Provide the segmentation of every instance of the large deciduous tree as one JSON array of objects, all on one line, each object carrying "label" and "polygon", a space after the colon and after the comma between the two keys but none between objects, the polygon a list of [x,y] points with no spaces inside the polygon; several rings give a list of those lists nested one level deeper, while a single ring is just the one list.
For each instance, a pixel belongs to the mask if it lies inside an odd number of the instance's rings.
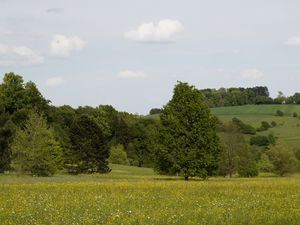
[{"label": "large deciduous tree", "polygon": [[286,146],[280,143],[274,146],[271,146],[270,150],[267,153],[270,159],[273,164],[273,172],[278,175],[283,176],[288,173],[294,172],[296,168],[298,163],[299,163],[295,155],[294,151],[290,149]]},{"label": "large deciduous tree", "polygon": [[155,165],[157,170],[162,173],[169,174],[178,174],[182,176],[187,180],[190,177],[198,176],[204,178],[210,175],[217,169],[218,161],[218,156],[220,149],[219,144],[219,140],[216,134],[216,119],[212,116],[208,107],[204,102],[201,92],[192,86],[190,86],[186,83],[178,82],[174,89],[173,97],[163,109],[160,115],[161,127],[157,138],[158,140],[155,149]]}]

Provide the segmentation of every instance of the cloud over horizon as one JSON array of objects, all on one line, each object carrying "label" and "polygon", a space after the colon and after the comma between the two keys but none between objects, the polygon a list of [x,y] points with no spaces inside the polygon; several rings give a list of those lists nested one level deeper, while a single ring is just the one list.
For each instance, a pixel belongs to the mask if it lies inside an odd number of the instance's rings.
[{"label": "cloud over horizon", "polygon": [[183,32],[184,28],[183,24],[177,20],[165,19],[164,20],[160,20],[156,25],[154,22],[146,23],[141,24],[137,29],[129,31],[125,33],[125,38],[129,40],[138,42],[147,43],[169,43],[175,41],[176,37],[179,33]]},{"label": "cloud over horizon", "polygon": [[46,85],[46,86],[50,87],[54,87],[61,86],[63,84],[64,84],[65,81],[64,80],[62,77],[53,77],[48,79],[47,79],[45,83]]},{"label": "cloud over horizon", "polygon": [[0,67],[3,66],[29,66],[43,64],[44,62],[44,58],[38,54],[33,50],[30,48],[26,46],[9,46],[1,44],[0,45]]},{"label": "cloud over horizon", "polygon": [[240,72],[242,73],[240,73],[242,78],[244,79],[251,80],[258,80],[263,77],[264,74],[262,74],[264,73],[255,68],[250,68],[252,69],[247,69]]},{"label": "cloud over horizon", "polygon": [[142,71],[134,70],[122,70],[118,73],[117,78],[122,79],[132,80],[139,79],[143,79],[147,77],[146,73]]},{"label": "cloud over horizon", "polygon": [[55,34],[57,35],[54,35],[52,40],[50,44],[50,54],[54,56],[62,57],[66,57],[70,56],[71,53],[75,51],[79,51],[83,49],[87,44],[88,43],[84,41],[77,36],[72,36],[68,37],[64,35],[60,34]]}]

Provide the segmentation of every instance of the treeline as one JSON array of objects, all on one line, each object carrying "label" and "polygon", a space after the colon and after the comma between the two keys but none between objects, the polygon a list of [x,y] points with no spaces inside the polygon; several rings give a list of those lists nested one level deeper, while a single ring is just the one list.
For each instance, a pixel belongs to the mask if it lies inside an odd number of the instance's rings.
[{"label": "treeline", "polygon": [[75,109],[67,105],[57,107],[50,105],[50,101],[43,97],[34,83],[30,82],[24,83],[23,78],[13,73],[6,73],[0,88],[0,172],[9,171],[14,171],[39,175],[49,175],[53,174],[58,170],[63,170],[69,173],[75,174],[80,173],[109,172],[108,162],[118,162],[120,155],[125,155],[124,164],[139,166],[152,166],[152,162],[150,159],[150,139],[148,137],[155,128],[157,121],[124,112],[119,112],[110,105],[100,105],[97,107],[83,106]]},{"label": "treeline", "polygon": [[[151,114],[160,113],[159,119],[155,117],[146,117],[118,111],[109,105],[100,105],[96,107],[84,106],[75,109],[67,105],[56,107],[50,104],[49,100],[45,99],[33,82],[25,83],[22,77],[13,73],[6,73],[0,86],[0,172],[13,172],[43,176],[50,176],[58,172],[74,174],[85,173],[105,173],[110,172],[109,163],[115,163],[128,165],[153,167],[159,174],[178,175],[188,179],[195,176],[203,178],[214,175],[231,176],[235,174],[248,177],[255,176],[260,172],[274,172],[280,175],[293,171],[299,167],[299,162],[296,156],[300,154],[289,149],[276,141],[276,137],[270,133],[268,136],[256,135],[256,132],[265,131],[277,124],[262,121],[261,127],[255,129],[235,117],[230,124],[222,124],[216,117],[212,115],[207,104],[207,98],[203,94],[203,90],[199,90],[185,83],[178,82],[175,86],[172,99],[161,109],[152,109]],[[267,88],[260,88],[248,89],[249,93],[254,91],[256,96],[268,97]],[[250,135],[249,141],[244,135]]]},{"label": "treeline", "polygon": [[272,104],[300,104],[300,93],[296,93],[292,96],[286,97],[281,91],[276,98],[271,98],[269,92],[268,88],[264,86],[258,86],[251,88],[231,88],[209,89],[204,89],[200,90],[203,94],[205,98],[205,101],[209,107],[213,107],[236,106],[247,105]]}]

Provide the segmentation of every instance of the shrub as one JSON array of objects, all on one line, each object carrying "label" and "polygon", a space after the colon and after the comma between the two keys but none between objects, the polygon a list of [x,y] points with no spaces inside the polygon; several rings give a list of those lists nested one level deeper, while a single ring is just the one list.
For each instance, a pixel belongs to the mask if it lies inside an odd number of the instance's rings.
[{"label": "shrub", "polygon": [[267,155],[264,153],[263,153],[260,158],[260,159],[257,164],[257,166],[260,172],[272,172],[274,168],[274,166]]},{"label": "shrub", "polygon": [[271,129],[271,125],[266,121],[262,121],[261,123],[261,127],[258,128],[257,131],[265,131],[269,129],[270,127]]},{"label": "shrub", "polygon": [[272,127],[276,127],[277,125],[278,124],[274,121],[272,121],[271,124]]},{"label": "shrub", "polygon": [[298,115],[295,111],[293,114],[293,117],[297,118],[298,116]]},{"label": "shrub", "polygon": [[254,136],[250,138],[250,145],[264,146],[268,146],[270,144],[269,140],[267,136],[259,135],[255,136]]},{"label": "shrub", "polygon": [[284,114],[281,110],[277,110],[275,115],[278,116],[282,116],[280,117],[284,116]]},{"label": "shrub", "polygon": [[236,118],[232,118],[232,121],[235,126],[237,126],[238,130],[242,133],[245,134],[249,134],[253,135],[256,134],[256,129],[250,125],[248,124],[243,123],[240,119]]},{"label": "shrub", "polygon": [[124,149],[123,145],[119,144],[115,146],[112,146],[110,149],[110,153],[109,160],[108,158],[109,163],[117,164],[128,165],[127,154]]}]

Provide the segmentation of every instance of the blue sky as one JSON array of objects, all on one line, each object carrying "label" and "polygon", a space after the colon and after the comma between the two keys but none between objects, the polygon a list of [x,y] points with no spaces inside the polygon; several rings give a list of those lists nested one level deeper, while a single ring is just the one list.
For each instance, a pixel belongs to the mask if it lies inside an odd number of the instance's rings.
[{"label": "blue sky", "polygon": [[151,108],[164,106],[172,95],[172,90],[177,80],[189,82],[199,88],[210,88],[263,85],[267,85],[273,97],[280,91],[287,95],[300,91],[300,26],[299,1],[267,0],[263,1],[253,0],[213,0],[209,1],[195,0],[184,1],[180,0],[128,0],[124,1],[118,0],[105,1],[99,0],[42,0],[0,0],[0,76],[12,71],[23,76],[26,82],[30,80],[36,83],[44,96],[52,101],[54,105],[68,104],[73,106],[86,105],[112,104],[116,109],[145,115]]}]

